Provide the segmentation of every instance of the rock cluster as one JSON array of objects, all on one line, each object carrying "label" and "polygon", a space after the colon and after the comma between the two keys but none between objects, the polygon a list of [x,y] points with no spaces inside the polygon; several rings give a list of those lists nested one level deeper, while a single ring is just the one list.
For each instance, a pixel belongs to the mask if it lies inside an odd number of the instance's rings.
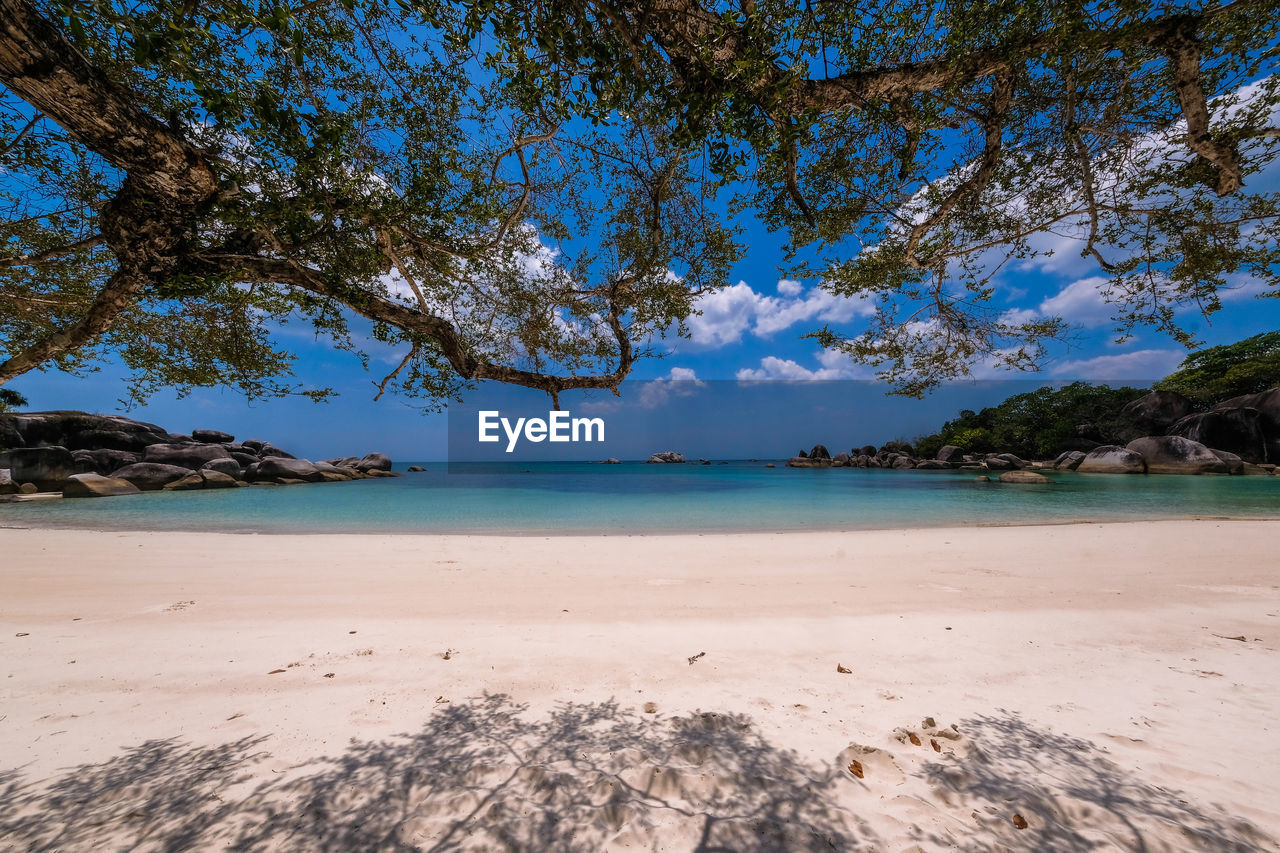
[{"label": "rock cluster", "polygon": [[1003,472],[998,479],[1006,483],[1044,483],[1052,480],[1030,469],[1127,474],[1280,474],[1280,390],[1280,386],[1261,393],[1226,400],[1207,411],[1196,413],[1194,403],[1176,392],[1155,391],[1131,402],[1119,414],[1133,438],[1123,445],[1087,442],[1084,449],[1067,449],[1051,461],[1027,461],[1009,453],[966,453],[959,447],[948,445],[939,449],[934,459],[920,459],[908,443],[890,442],[880,448],[866,446],[831,455],[821,443],[809,451],[802,450],[787,462],[788,467],[821,468],[855,467],[874,468],[954,469]]},{"label": "rock cluster", "polygon": [[158,490],[174,491],[238,487],[253,484],[287,484],[343,481],[373,477],[401,476],[391,472],[392,460],[380,453],[315,462],[300,459],[270,443],[254,439],[236,442],[233,435],[217,430],[195,429],[189,436],[170,433],[156,425],[117,416],[68,411],[20,413],[0,413],[0,495],[40,491],[61,491],[64,497],[100,497]]}]

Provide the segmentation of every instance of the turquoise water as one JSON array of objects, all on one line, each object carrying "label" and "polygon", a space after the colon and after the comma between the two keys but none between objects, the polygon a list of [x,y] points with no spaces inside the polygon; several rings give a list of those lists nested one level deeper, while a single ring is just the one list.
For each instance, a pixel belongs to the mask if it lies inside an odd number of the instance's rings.
[{"label": "turquoise water", "polygon": [[725,465],[599,465],[583,463],[531,463],[496,467],[428,465],[431,470],[398,478],[282,487],[268,486],[204,492],[154,493],[111,499],[63,500],[0,504],[0,525],[128,530],[190,530],[273,533],[304,532],[387,533],[607,533],[838,530],[989,524],[1017,524],[1207,516],[1280,518],[1280,477],[1144,476],[1053,474],[1053,486],[1024,486],[975,482],[972,472],[842,469],[765,469],[762,463],[735,462]]}]

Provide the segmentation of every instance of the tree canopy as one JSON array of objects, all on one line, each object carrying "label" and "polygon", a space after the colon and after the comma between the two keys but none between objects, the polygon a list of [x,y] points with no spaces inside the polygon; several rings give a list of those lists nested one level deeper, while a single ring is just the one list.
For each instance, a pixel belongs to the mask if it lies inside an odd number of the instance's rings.
[{"label": "tree canopy", "polygon": [[1280,331],[1272,331],[1254,336],[1231,344],[1206,348],[1190,354],[1176,372],[1166,377],[1154,386],[1158,390],[1176,391],[1201,404],[1214,404],[1233,397],[1258,393],[1280,385]]},{"label": "tree canopy", "polygon": [[483,73],[467,45],[451,47],[410,8],[378,3],[311,2],[293,10],[282,4],[159,2],[137,6],[104,0],[60,6],[5,0],[0,5],[0,77],[3,81],[5,252],[0,264],[5,297],[0,308],[1,381],[49,363],[74,371],[102,352],[118,351],[135,374],[134,392],[230,383],[252,395],[288,392],[289,354],[272,341],[272,323],[304,322],[352,349],[351,314],[372,320],[373,338],[401,345],[406,359],[384,383],[435,400],[471,381],[490,378],[556,393],[569,388],[616,387],[657,332],[680,325],[697,293],[720,284],[738,252],[731,231],[709,210],[695,158],[672,144],[665,129],[640,117],[602,130],[519,109],[494,75]]},{"label": "tree canopy", "polygon": [[1189,346],[1196,342],[1176,314],[1186,308],[1212,315],[1231,276],[1256,278],[1274,290],[1277,284],[1277,195],[1262,176],[1278,155],[1275,1],[1066,4],[1046,0],[970,3],[888,0],[857,4],[755,0],[715,4],[694,0],[578,0],[514,4],[484,0],[468,6],[473,31],[487,20],[511,48],[506,56],[528,101],[543,100],[546,83],[562,73],[582,81],[567,110],[604,110],[652,97],[682,137],[705,141],[721,173],[747,182],[738,200],[790,237],[800,272],[819,276],[833,293],[876,300],[878,311],[865,333],[820,329],[819,342],[882,368],[882,376],[909,393],[966,372],[975,359],[1025,369],[1044,356],[1043,342],[1065,331],[1056,318],[1020,316],[994,307],[992,276],[1010,265],[1069,248],[1098,263],[1121,335],[1151,325]]},{"label": "tree canopy", "polygon": [[915,394],[984,360],[1014,367],[1033,367],[1064,326],[1057,318],[1016,316],[995,307],[993,276],[1007,265],[1069,245],[1103,269],[1121,332],[1149,324],[1191,344],[1175,313],[1189,305],[1211,315],[1231,277],[1250,276],[1274,289],[1280,265],[1276,195],[1262,178],[1277,156],[1276,0],[1172,4],[944,3],[885,0],[871,4],[638,0],[527,2],[413,0],[0,2],[0,229],[0,382],[46,365],[76,371],[115,351],[134,372],[134,391],[228,383],[254,395],[292,392],[289,353],[270,334],[278,322],[303,323],[357,351],[348,324],[354,314],[371,320],[374,337],[401,346],[406,359],[382,385],[434,401],[484,378],[545,390],[617,386],[658,335],[679,331],[699,295],[720,286],[742,250],[713,197],[717,188],[789,238],[797,273],[819,278],[831,292],[875,301],[877,312],[866,330],[815,329],[819,342],[877,366],[897,390]]},{"label": "tree canopy", "polygon": [[23,395],[11,389],[0,388],[0,412],[27,405],[28,401]]},{"label": "tree canopy", "polygon": [[1025,458],[1041,459],[1052,458],[1064,449],[1079,449],[1081,439],[1094,443],[1121,442],[1126,425],[1120,417],[1120,411],[1126,404],[1149,392],[1144,388],[1097,386],[1086,382],[1076,382],[1059,388],[1045,387],[1011,396],[999,404],[979,411],[963,410],[956,419],[946,422],[938,433],[917,440],[916,449],[922,456],[933,456],[943,445],[954,445],[967,452],[1009,452]]}]

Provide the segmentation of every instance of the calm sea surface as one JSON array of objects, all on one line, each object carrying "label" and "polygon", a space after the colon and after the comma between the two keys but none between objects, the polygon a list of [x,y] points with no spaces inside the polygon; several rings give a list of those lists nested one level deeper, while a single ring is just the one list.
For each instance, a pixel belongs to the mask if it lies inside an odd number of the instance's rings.
[{"label": "calm sea surface", "polygon": [[0,526],[281,533],[632,533],[873,529],[983,524],[1019,524],[1212,516],[1280,518],[1280,477],[1085,475],[1053,473],[1052,487],[975,482],[972,472],[840,470],[765,468],[763,462],[702,465],[531,463],[508,465],[428,465],[429,471],[399,478],[283,487],[269,486],[200,492],[150,493],[129,497],[0,504]]}]

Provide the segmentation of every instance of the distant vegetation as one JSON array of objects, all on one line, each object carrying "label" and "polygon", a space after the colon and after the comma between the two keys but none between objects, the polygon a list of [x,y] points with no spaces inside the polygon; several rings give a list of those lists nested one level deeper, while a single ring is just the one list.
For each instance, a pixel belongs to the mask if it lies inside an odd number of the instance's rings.
[{"label": "distant vegetation", "polygon": [[1193,353],[1186,358],[1178,370],[1155,385],[1156,390],[1176,391],[1204,406],[1241,395],[1257,393],[1280,385],[1280,331],[1271,331],[1231,344],[1213,347]]},{"label": "distant vegetation", "polygon": [[28,405],[27,399],[17,392],[10,389],[0,388],[0,412],[6,411],[12,408],[22,407]]},{"label": "distant vegetation", "polygon": [[[1147,393],[1149,389],[1128,387],[1116,388],[1079,382],[1060,388],[1043,387],[1035,391],[1012,396],[996,406],[976,412],[964,409],[956,419],[946,423],[938,433],[919,439],[915,445],[920,456],[931,457],[944,445],[954,445],[969,453],[1006,452],[1029,458],[1049,458],[1070,446],[1073,440],[1085,439],[1104,443],[1123,443],[1123,426],[1118,414],[1127,403]],[[1154,384],[1153,389],[1180,392],[1203,409],[1227,399],[1280,386],[1280,331],[1271,331],[1230,344],[1207,348],[1189,355],[1177,371]]]},{"label": "distant vegetation", "polygon": [[939,433],[920,439],[916,444],[918,455],[932,458],[943,445],[955,445],[967,452],[1009,452],[1025,458],[1048,458],[1054,456],[1074,439],[1108,440],[1119,428],[1119,412],[1129,402],[1147,393],[1149,389],[1128,387],[1114,388],[1082,382],[1077,382],[1061,388],[1044,387],[1031,392],[1015,395],[994,407],[985,408],[978,413],[964,409],[957,418],[944,424]]}]

